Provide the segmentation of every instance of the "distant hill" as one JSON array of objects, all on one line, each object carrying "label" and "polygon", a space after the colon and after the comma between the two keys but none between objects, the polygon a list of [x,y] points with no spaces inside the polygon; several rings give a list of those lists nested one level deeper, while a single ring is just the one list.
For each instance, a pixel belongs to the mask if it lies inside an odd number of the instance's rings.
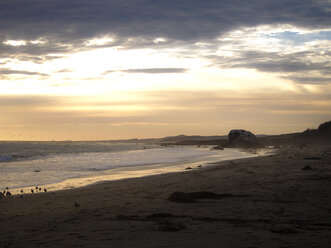
[{"label": "distant hill", "polygon": [[308,129],[301,133],[295,136],[295,140],[303,142],[323,143],[331,143],[331,121],[327,121],[329,122],[325,122],[319,125],[317,129]]},{"label": "distant hill", "polygon": [[[320,124],[317,129],[308,129],[302,132],[286,134],[276,135],[266,135],[264,134],[256,135],[258,142],[263,146],[291,145],[317,144],[331,144],[331,121]],[[227,135],[217,136],[193,136],[180,135],[176,136],[167,137],[159,139],[159,142],[163,144],[190,145],[214,145],[223,146],[228,140]]]},{"label": "distant hill", "polygon": [[[290,145],[317,144],[324,143],[331,144],[331,121],[320,124],[317,129],[308,129],[302,132],[286,134],[275,135],[271,135],[261,134],[256,135],[258,142],[263,146]],[[139,139],[121,140],[121,142],[138,142],[159,144],[166,145],[214,145],[223,146],[228,140],[228,135],[198,136],[200,135],[185,135],[181,135],[164,137],[164,138]]]},{"label": "distant hill", "polygon": [[[193,136],[180,135],[176,136],[166,137],[159,140],[160,143],[164,145],[169,145],[173,144],[178,145],[213,145],[222,146],[228,141],[228,137],[227,135],[217,136]],[[286,141],[293,138],[295,134],[278,135],[274,135],[258,134],[256,136],[259,142],[264,145],[266,144],[267,145],[284,143],[284,141]]]},{"label": "distant hill", "polygon": [[161,139],[162,142],[173,142],[190,141],[198,141],[215,140],[220,140],[227,139],[227,135],[220,136],[214,135],[216,136],[206,136],[190,135],[192,136],[184,135],[179,135],[177,136],[172,136],[166,137]]},{"label": "distant hill", "polygon": [[293,145],[296,143],[295,138],[299,133],[292,133],[290,134],[272,135],[266,135],[262,137],[257,137],[258,142],[263,146],[268,146],[287,145]]}]

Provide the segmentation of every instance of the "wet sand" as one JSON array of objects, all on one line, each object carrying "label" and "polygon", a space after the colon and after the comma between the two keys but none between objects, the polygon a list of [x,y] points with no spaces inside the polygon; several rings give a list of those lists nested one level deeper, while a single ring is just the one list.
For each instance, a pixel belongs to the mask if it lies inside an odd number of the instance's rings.
[{"label": "wet sand", "polygon": [[[62,191],[8,197],[0,200],[0,247],[329,247],[331,240],[331,148],[327,147],[279,148],[275,155],[230,161],[225,161],[209,168],[196,168],[182,172],[102,183],[81,188]],[[220,194],[229,194],[228,197],[199,199],[182,202],[171,201],[167,199],[175,191],[188,193],[205,191]]]}]

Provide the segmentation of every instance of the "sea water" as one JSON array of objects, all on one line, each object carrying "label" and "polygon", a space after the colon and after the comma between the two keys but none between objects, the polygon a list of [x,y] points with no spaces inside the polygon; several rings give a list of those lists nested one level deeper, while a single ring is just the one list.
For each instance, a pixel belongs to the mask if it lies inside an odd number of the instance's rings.
[{"label": "sea water", "polygon": [[58,190],[83,186],[101,181],[122,179],[173,172],[182,171],[188,166],[196,168],[199,165],[207,165],[213,162],[225,160],[243,158],[257,156],[258,154],[236,149],[213,150],[207,146],[202,147],[196,146],[162,146],[155,144],[150,144],[135,142],[131,143],[127,142],[0,142],[0,190],[4,190],[8,187],[12,193],[19,193],[21,189],[28,193],[36,187],[47,188],[48,191],[53,190]]}]

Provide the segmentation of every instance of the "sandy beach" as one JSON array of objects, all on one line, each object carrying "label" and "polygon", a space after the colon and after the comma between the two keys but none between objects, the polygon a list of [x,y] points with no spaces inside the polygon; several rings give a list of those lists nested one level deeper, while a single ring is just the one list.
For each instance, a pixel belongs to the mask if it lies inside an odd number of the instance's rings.
[{"label": "sandy beach", "polygon": [[[9,197],[0,200],[0,247],[217,247],[330,247],[331,240],[331,148],[324,146],[309,146],[305,147],[278,148],[274,155],[231,161],[225,161],[206,168],[195,168],[182,172],[115,181],[105,182],[77,189]],[[168,199],[173,192],[183,192],[179,196]]]}]

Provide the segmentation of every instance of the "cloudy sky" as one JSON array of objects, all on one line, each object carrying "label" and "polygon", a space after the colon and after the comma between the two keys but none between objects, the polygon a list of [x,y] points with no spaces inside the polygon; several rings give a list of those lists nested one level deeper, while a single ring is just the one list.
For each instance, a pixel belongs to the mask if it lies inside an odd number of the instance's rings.
[{"label": "cloudy sky", "polygon": [[227,134],[230,129],[243,128],[258,133],[275,134],[300,131],[331,119],[331,0],[207,0],[59,0],[1,0],[0,8],[0,140],[63,140],[116,139],[154,137],[183,134],[214,135]]}]

